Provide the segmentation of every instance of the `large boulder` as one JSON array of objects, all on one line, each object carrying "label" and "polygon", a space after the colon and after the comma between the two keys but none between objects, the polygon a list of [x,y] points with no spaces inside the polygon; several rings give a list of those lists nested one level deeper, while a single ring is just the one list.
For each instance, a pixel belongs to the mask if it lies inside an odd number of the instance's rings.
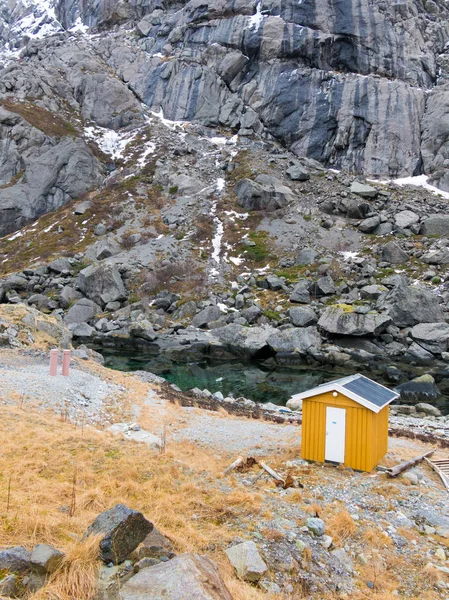
[{"label": "large boulder", "polygon": [[141,570],[119,588],[118,600],[144,600],[148,599],[159,600],[232,600],[232,597],[225,585],[220,575],[217,566],[209,558],[190,553],[178,556],[168,561]]},{"label": "large boulder", "polygon": [[313,309],[307,306],[300,306],[289,309],[288,313],[291,321],[295,326],[300,327],[305,327],[316,324],[317,320],[317,316]]},{"label": "large boulder", "polygon": [[377,190],[373,187],[369,185],[361,183],[357,181],[353,181],[350,188],[351,192],[363,198],[375,198],[378,194]]},{"label": "large boulder", "polygon": [[260,579],[268,569],[266,564],[261,557],[256,544],[252,541],[247,541],[242,543],[234,545],[226,550],[226,553],[230,562],[234,568],[239,578],[243,579],[250,582],[258,582]]},{"label": "large boulder", "polygon": [[404,229],[409,227],[413,224],[419,222],[419,215],[412,211],[408,210],[405,210],[395,214],[394,221],[396,228],[400,229]]},{"label": "large boulder", "polygon": [[224,327],[213,330],[213,335],[221,346],[232,353],[246,357],[252,357],[263,356],[270,353],[270,349],[267,342],[268,338],[278,330],[268,325],[263,326],[245,327],[236,323],[232,323]]},{"label": "large boulder", "polygon": [[310,285],[309,290],[310,295],[318,297],[330,295],[334,295],[336,291],[334,282],[331,276],[325,275],[314,282]]},{"label": "large boulder", "polygon": [[400,248],[400,247],[395,241],[390,241],[383,247],[382,252],[382,261],[392,264],[400,264],[410,261],[408,254]]},{"label": "large boulder", "polygon": [[129,508],[122,504],[117,504],[116,506],[100,514],[89,527],[85,533],[85,537],[98,534],[103,536],[100,542],[100,553],[102,560],[106,563],[118,564],[124,561],[129,555],[146,537],[153,530],[153,524],[146,519],[140,512]]},{"label": "large boulder", "polygon": [[316,327],[310,326],[311,327],[285,329],[281,331],[279,330],[269,336],[267,342],[274,352],[279,353],[297,353],[304,354],[311,348],[317,348],[321,346],[321,338]]},{"label": "large boulder", "polygon": [[436,296],[430,291],[418,286],[408,286],[401,284],[391,290],[385,295],[380,297],[376,305],[378,309],[386,310],[395,325],[399,327],[404,327],[413,326],[419,323],[435,323],[444,321],[444,315]]},{"label": "large boulder", "polygon": [[385,331],[391,322],[390,316],[380,314],[376,312],[369,312],[364,314],[354,312],[353,307],[336,305],[329,307],[322,313],[318,322],[318,327],[328,333],[339,335],[364,336],[369,335],[379,335]]},{"label": "large boulder", "polygon": [[430,236],[447,237],[449,233],[449,215],[443,214],[433,214],[428,217],[423,223],[421,227],[420,233],[423,235]]},{"label": "large boulder", "polygon": [[290,296],[290,302],[295,303],[310,304],[310,295],[309,291],[310,283],[307,279],[303,279],[298,281],[293,290]]},{"label": "large boulder", "polygon": [[111,302],[124,300],[127,296],[124,284],[117,266],[111,264],[107,265],[91,265],[80,272],[77,281],[77,288],[88,298],[102,307]]},{"label": "large boulder", "polygon": [[92,319],[101,312],[101,307],[96,303],[92,300],[85,298],[81,298],[74,303],[68,311],[65,316],[65,321],[67,325],[73,324],[86,323]]},{"label": "large boulder", "polygon": [[410,333],[411,337],[422,347],[426,350],[435,354],[440,354],[448,350],[449,334],[449,324],[440,322],[441,323],[421,323],[413,327]]},{"label": "large boulder", "polygon": [[219,307],[215,306],[209,306],[199,312],[192,320],[192,326],[198,328],[207,328],[208,324],[219,319],[221,317],[222,313]]},{"label": "large boulder", "polygon": [[293,191],[276,178],[268,175],[258,175],[255,180],[247,179],[242,179],[235,185],[234,190],[237,196],[238,204],[246,210],[265,210],[272,211],[281,208],[292,201],[294,197]]},{"label": "large boulder", "polygon": [[421,257],[421,261],[427,264],[434,264],[438,265],[443,264],[449,264],[449,249],[445,248],[440,250],[432,251],[427,253]]}]

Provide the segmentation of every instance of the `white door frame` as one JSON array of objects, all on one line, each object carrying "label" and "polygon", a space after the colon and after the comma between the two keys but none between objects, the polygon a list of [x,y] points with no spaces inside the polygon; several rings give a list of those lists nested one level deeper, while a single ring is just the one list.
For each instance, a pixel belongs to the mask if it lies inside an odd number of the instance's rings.
[{"label": "white door frame", "polygon": [[325,446],[325,460],[340,463],[344,463],[345,457],[346,422],[346,409],[327,406],[326,409]]}]

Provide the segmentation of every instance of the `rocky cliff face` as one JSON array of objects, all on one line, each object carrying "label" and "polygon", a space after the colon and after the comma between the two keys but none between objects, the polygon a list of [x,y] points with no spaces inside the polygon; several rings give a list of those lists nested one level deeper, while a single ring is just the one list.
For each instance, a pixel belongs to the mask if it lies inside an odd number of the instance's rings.
[{"label": "rocky cliff face", "polygon": [[[441,189],[449,189],[446,116],[448,59],[445,46],[449,39],[449,10],[442,0],[398,2],[391,5],[379,0],[337,0],[331,1],[261,0],[254,2],[231,0],[176,2],[157,0],[22,0],[3,4],[0,14],[3,70],[0,77],[1,126],[0,131],[0,233],[8,232],[98,185],[104,177],[107,160],[90,148],[85,135],[86,126],[97,126],[115,130],[142,126],[147,111],[161,112],[168,120],[197,122],[207,127],[226,127],[242,135],[278,141],[297,155],[313,158],[330,167],[382,178],[411,176],[425,172]],[[52,126],[53,114],[60,126]]]}]

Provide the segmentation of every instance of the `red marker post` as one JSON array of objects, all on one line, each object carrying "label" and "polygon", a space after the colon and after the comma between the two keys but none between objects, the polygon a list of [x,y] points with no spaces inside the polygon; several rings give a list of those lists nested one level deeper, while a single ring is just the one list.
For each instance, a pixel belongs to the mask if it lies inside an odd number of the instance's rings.
[{"label": "red marker post", "polygon": [[63,350],[62,374],[64,376],[69,376],[70,365],[71,351],[69,350]]},{"label": "red marker post", "polygon": [[51,350],[50,351],[50,376],[56,376],[57,374],[58,358],[58,349],[53,349]]}]

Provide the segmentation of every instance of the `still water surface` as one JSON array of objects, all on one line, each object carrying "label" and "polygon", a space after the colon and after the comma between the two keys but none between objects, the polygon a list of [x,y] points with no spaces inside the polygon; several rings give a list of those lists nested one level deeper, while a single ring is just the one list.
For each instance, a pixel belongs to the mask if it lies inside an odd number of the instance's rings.
[{"label": "still water surface", "polygon": [[236,397],[242,396],[258,402],[272,402],[283,406],[293,394],[312,388],[321,383],[337,378],[339,376],[325,371],[312,370],[286,369],[278,368],[271,370],[256,362],[244,363],[238,361],[226,362],[213,362],[206,359],[197,362],[185,363],[176,363],[162,356],[156,356],[139,351],[128,351],[102,348],[97,350],[101,352],[105,359],[105,366],[122,371],[146,370],[156,374],[175,384],[183,391],[196,387],[214,392],[221,391],[225,397],[230,394]]}]

